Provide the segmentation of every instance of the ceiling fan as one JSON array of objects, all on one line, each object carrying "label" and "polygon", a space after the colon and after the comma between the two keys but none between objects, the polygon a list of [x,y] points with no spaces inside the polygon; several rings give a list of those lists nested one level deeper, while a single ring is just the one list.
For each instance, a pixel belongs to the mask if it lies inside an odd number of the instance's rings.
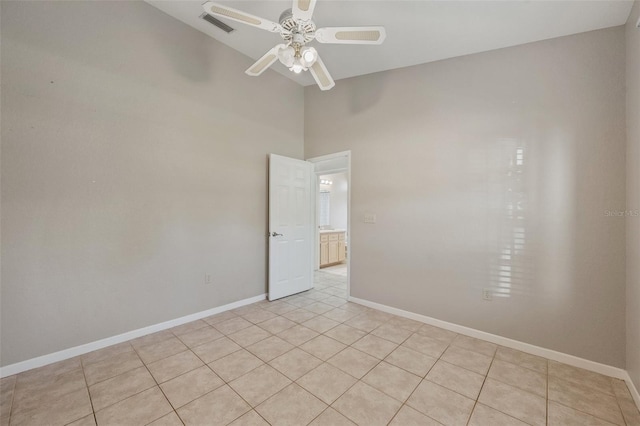
[{"label": "ceiling fan", "polygon": [[311,18],[317,0],[293,0],[293,7],[284,11],[280,16],[278,23],[261,18],[215,2],[207,2],[202,5],[206,13],[235,21],[280,34],[284,42],[275,46],[244,72],[251,76],[259,76],[277,60],[296,73],[309,70],[321,90],[329,90],[336,84],[313,46],[306,45],[314,39],[321,43],[344,44],[381,44],[387,35],[383,26],[354,27],[333,27],[317,28]]}]

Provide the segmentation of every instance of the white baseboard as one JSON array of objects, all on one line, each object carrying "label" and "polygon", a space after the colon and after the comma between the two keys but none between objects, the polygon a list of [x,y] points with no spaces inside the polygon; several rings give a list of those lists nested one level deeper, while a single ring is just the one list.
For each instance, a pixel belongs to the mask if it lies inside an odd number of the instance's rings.
[{"label": "white baseboard", "polygon": [[567,364],[612,377],[623,380],[628,384],[631,392],[635,392],[634,398],[640,407],[640,398],[626,370],[592,361],[552,350],[489,333],[422,315],[399,309],[362,299],[349,297],[349,301],[385,312],[414,320],[458,333],[464,335],[484,340],[524,352]]},{"label": "white baseboard", "polygon": [[78,346],[5,366],[0,368],[0,377],[7,377],[25,371],[74,357],[139,337],[167,329],[223,312],[234,309],[266,299],[266,293],[258,296],[253,297],[234,302],[207,310],[149,326]]}]

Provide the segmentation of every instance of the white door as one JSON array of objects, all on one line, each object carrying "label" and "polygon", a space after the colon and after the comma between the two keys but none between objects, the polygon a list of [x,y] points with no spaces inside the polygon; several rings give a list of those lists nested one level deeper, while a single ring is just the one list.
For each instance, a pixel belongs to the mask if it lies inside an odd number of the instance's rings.
[{"label": "white door", "polygon": [[315,225],[312,215],[312,191],[311,180],[313,165],[305,161],[270,154],[269,161],[269,282],[268,299],[274,300],[307,290],[313,287],[312,265],[314,250],[313,230]]}]

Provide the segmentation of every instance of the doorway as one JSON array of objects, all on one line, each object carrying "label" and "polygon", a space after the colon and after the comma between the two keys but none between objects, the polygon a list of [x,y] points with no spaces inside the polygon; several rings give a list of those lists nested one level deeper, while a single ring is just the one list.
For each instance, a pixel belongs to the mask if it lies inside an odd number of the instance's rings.
[{"label": "doorway", "polygon": [[319,289],[335,292],[335,296],[348,298],[350,294],[350,268],[352,245],[350,221],[351,151],[345,151],[313,158],[306,160],[313,164],[314,187],[315,193],[315,244],[314,267],[314,286]]}]

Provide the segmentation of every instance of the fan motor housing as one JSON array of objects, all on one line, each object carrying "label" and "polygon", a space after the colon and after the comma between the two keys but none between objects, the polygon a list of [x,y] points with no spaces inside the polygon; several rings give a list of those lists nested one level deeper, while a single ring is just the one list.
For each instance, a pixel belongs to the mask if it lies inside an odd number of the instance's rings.
[{"label": "fan motor housing", "polygon": [[279,18],[279,22],[280,24],[286,32],[281,34],[284,40],[288,42],[300,43],[301,45],[309,42],[315,38],[315,33],[316,27],[312,20],[304,21],[298,20],[293,17],[292,9],[287,9],[282,12]]}]

